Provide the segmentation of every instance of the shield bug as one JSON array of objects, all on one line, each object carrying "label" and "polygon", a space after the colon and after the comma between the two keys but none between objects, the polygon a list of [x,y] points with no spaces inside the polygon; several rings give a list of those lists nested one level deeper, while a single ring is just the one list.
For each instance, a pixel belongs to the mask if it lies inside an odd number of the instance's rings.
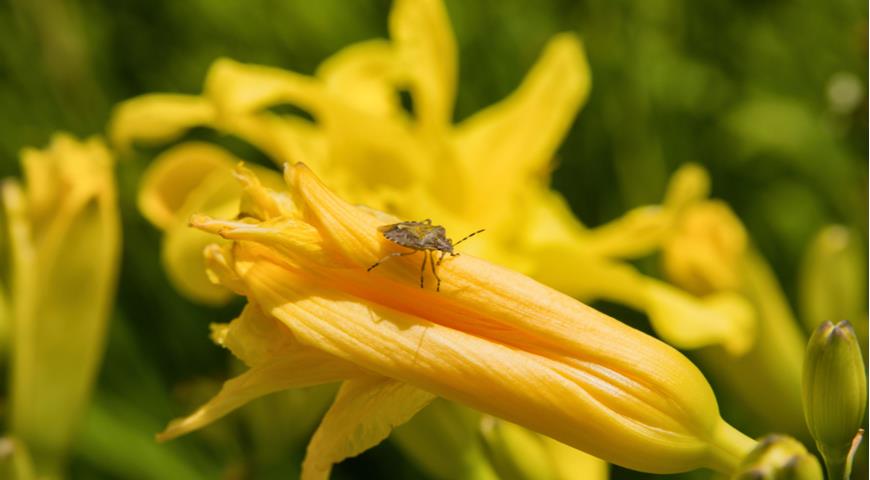
[{"label": "shield bug", "polygon": [[[382,263],[392,258],[397,257],[412,255],[421,250],[424,254],[423,261],[421,266],[420,287],[424,288],[424,278],[427,261],[430,265],[432,273],[437,280],[436,291],[440,291],[441,280],[436,269],[441,263],[447,254],[454,256],[459,254],[454,252],[454,247],[464,241],[484,231],[484,228],[468,235],[454,243],[446,235],[446,231],[443,226],[433,225],[429,218],[422,221],[409,221],[386,225],[377,228],[385,238],[401,246],[412,249],[408,252],[394,252],[384,257],[369,267],[366,271],[370,271]],[[436,263],[433,254],[438,251],[442,252]]]}]

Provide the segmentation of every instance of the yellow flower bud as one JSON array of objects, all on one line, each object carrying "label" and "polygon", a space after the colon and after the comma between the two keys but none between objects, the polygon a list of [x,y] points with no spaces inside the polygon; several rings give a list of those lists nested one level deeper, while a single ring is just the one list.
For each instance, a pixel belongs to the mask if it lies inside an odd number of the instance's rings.
[{"label": "yellow flower bud", "polygon": [[40,474],[57,474],[61,469],[79,418],[83,414],[103,351],[103,339],[115,289],[120,245],[120,223],[113,172],[113,161],[103,143],[97,139],[81,142],[67,135],[56,135],[46,150],[26,149],[21,156],[26,181],[23,187],[14,180],[4,182],[0,191],[8,225],[10,241],[10,282],[9,309],[12,335],[10,429],[14,436],[26,445]]},{"label": "yellow flower bud", "polygon": [[850,449],[852,440],[861,426],[867,404],[867,382],[859,343],[848,321],[843,321],[835,325],[829,321],[819,326],[809,341],[804,367],[803,390],[804,411],[808,427],[825,461],[831,478],[843,478],[842,471],[850,468],[845,461]]}]

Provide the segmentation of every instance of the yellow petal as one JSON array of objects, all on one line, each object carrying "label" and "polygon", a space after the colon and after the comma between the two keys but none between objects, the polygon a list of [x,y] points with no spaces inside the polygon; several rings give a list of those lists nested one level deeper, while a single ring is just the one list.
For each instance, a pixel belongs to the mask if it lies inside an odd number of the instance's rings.
[{"label": "yellow petal", "polygon": [[363,371],[351,364],[299,344],[288,329],[272,317],[264,315],[261,309],[256,304],[248,304],[240,316],[227,325],[212,325],[213,338],[221,345],[227,348],[250,367],[245,373],[225,383],[220,392],[208,402],[191,415],[174,421],[157,437],[161,440],[168,440],[202,427],[256,398],[293,387],[304,387],[334,382],[363,375]]},{"label": "yellow petal", "polygon": [[332,95],[339,96],[345,101],[364,111],[374,115],[386,117],[399,114],[400,108],[396,91],[396,85],[398,80],[397,53],[391,44],[383,40],[372,40],[354,44],[343,49],[323,62],[318,68],[316,76],[323,79]]},{"label": "yellow petal", "polygon": [[646,313],[655,332],[669,344],[682,349],[695,349],[708,346],[721,345],[733,356],[741,356],[754,344],[756,337],[756,321],[755,312],[745,299],[733,292],[699,298],[661,281],[641,274],[632,266],[588,253],[582,243],[569,244],[565,242],[539,246],[537,250],[532,250],[535,262],[530,272],[534,277],[556,289],[586,300],[602,299],[622,304]]},{"label": "yellow petal", "polygon": [[224,120],[221,126],[227,132],[242,138],[267,154],[276,165],[282,165],[286,163],[294,163],[304,159],[311,164],[321,167],[327,165],[329,149],[324,133],[309,121],[294,116],[281,116],[268,112],[253,114],[240,114],[230,116]]},{"label": "yellow petal", "polygon": [[202,427],[229,413],[239,407],[259,397],[290,388],[299,388],[334,382],[361,375],[360,369],[351,364],[326,355],[314,349],[299,346],[274,354],[268,361],[258,364],[242,374],[226,382],[216,396],[189,416],[172,421],[163,432],[157,435],[158,441],[166,441]]},{"label": "yellow petal", "polygon": [[257,112],[275,105],[292,104],[317,116],[323,97],[321,84],[316,79],[277,68],[244,64],[225,58],[213,63],[207,75],[204,96],[216,105],[222,122],[234,116]]},{"label": "yellow petal", "polygon": [[573,34],[562,34],[550,41],[541,57],[515,92],[505,100],[474,115],[459,126],[456,139],[456,152],[461,158],[464,173],[474,179],[487,178],[486,182],[477,183],[471,197],[466,199],[467,205],[479,211],[497,211],[498,205],[532,178],[547,172],[556,150],[588,93],[590,85],[590,75],[581,43]]},{"label": "yellow petal", "polygon": [[[288,329],[272,317],[264,315],[258,306],[254,304],[248,304],[240,316],[227,325],[223,326],[216,337],[217,343],[228,349],[238,358],[250,367],[265,363],[273,356],[279,355],[281,351],[290,349],[298,344]],[[211,326],[215,329],[220,326]]]},{"label": "yellow petal", "polygon": [[213,106],[206,100],[196,96],[172,94],[150,94],[134,98],[120,103],[115,109],[109,124],[109,137],[114,146],[122,150],[128,149],[134,142],[153,144],[168,142],[180,136],[188,130],[197,126],[211,126],[216,118]]},{"label": "yellow petal", "polygon": [[699,301],[680,290],[668,287],[664,284],[651,283],[647,286],[651,305],[647,306],[652,326],[658,335],[677,348],[691,350],[713,345],[721,345],[732,357],[740,357],[752,348],[756,339],[757,318],[751,305],[740,294],[725,292],[711,295]]},{"label": "yellow petal", "polygon": [[599,227],[588,230],[580,240],[581,246],[589,255],[596,255],[613,258],[636,258],[651,254],[660,247],[673,224],[673,212],[657,206],[646,206],[633,209],[618,218]]},{"label": "yellow petal", "polygon": [[430,130],[432,134],[443,134],[452,120],[452,111],[456,86],[456,45],[447,14],[443,4],[440,0],[400,0],[395,2],[389,18],[390,34],[396,46],[400,66],[407,76],[414,103],[415,113],[423,129]]},{"label": "yellow petal", "polygon": [[673,175],[668,185],[664,203],[667,208],[674,210],[680,210],[705,199],[709,196],[710,190],[710,182],[709,175],[704,168],[696,164],[690,163],[681,166]]},{"label": "yellow petal", "polygon": [[406,384],[385,378],[375,377],[366,377],[344,381],[335,400],[309,443],[302,469],[301,480],[328,480],[332,466],[347,458],[353,457],[378,444],[388,437],[393,428],[406,422],[433,399],[434,395]]},{"label": "yellow petal", "polygon": [[[143,215],[154,225],[161,229],[166,229],[178,219],[178,214],[194,190],[198,188],[210,174],[222,171],[227,178],[232,178],[229,173],[240,160],[222,149],[210,144],[195,142],[189,142],[169,150],[156,158],[150,167],[143,174],[138,193],[138,206]],[[238,192],[238,183],[231,188]],[[235,199],[240,198],[235,194]]]}]

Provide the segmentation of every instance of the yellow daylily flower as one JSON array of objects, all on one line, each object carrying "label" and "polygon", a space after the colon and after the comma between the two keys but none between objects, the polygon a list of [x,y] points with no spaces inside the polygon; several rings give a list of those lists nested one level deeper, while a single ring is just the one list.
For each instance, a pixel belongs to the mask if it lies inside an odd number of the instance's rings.
[{"label": "yellow daylily flower", "polygon": [[[585,300],[604,299],[628,305],[648,314],[656,331],[672,345],[687,349],[720,344],[737,355],[751,346],[751,317],[744,299],[726,293],[701,299],[638,272],[623,259],[646,255],[658,248],[674,220],[674,212],[704,189],[690,171],[678,192],[661,207],[642,207],[600,228],[588,229],[575,218],[563,197],[549,188],[548,176],[556,150],[590,91],[591,79],[581,41],[571,33],[554,36],[514,94],[455,125],[452,121],[457,71],[456,44],[444,5],[438,0],[396,0],[389,19],[391,41],[371,40],[350,46],[325,61],[313,76],[221,58],[209,70],[202,96],[154,94],[127,101],[118,108],[110,129],[117,144],[124,147],[136,142],[169,141],[195,126],[207,126],[241,138],[265,152],[277,165],[303,160],[324,176],[343,197],[407,220],[434,218],[455,233],[487,228],[487,234],[467,249],[491,261],[516,269],[568,294]],[[292,105],[309,113],[314,120],[274,113],[270,107]],[[194,261],[167,262],[173,278],[185,278],[190,274],[178,271]],[[407,90],[412,96],[414,114],[403,111],[398,91]],[[199,162],[189,168],[205,178]],[[214,289],[199,281],[196,291]],[[189,296],[195,290],[175,282]],[[199,301],[213,297],[194,294]]]},{"label": "yellow daylily flower", "polygon": [[78,421],[86,405],[103,350],[103,340],[115,290],[120,246],[120,222],[113,171],[113,159],[100,139],[79,141],[68,135],[58,134],[46,150],[25,149],[21,155],[26,184],[10,179],[3,181],[0,193],[9,233],[9,314],[11,338],[10,433],[25,444],[40,475],[55,475],[60,473]]},{"label": "yellow daylily flower", "polygon": [[348,203],[326,188],[307,168],[299,164],[284,171],[290,192],[268,190],[248,170],[238,170],[244,193],[237,221],[195,215],[190,224],[231,241],[230,245],[208,247],[207,257],[213,275],[249,301],[240,319],[215,330],[215,337],[251,367],[245,374],[227,382],[218,395],[189,417],[172,422],[160,438],[169,439],[200,427],[254,398],[280,389],[344,380],[334,403],[311,440],[303,467],[303,479],[327,478],[332,465],[376,445],[438,395],[543,434],[608,461],[642,471],[665,473],[707,468],[731,473],[756,443],[720,418],[713,391],[695,366],[674,349],[521,274],[465,254],[450,258],[440,265],[441,291],[419,288],[419,258],[397,258],[368,273],[365,268],[388,253],[400,251],[377,231],[388,217]]},{"label": "yellow daylily flower", "polygon": [[801,437],[805,436],[806,428],[799,420],[802,414],[801,399],[801,377],[805,340],[773,272],[758,252],[754,249],[742,224],[725,203],[715,200],[698,201],[686,208],[672,234],[664,243],[662,252],[663,268],[668,278],[687,291],[702,295],[734,295],[744,298],[751,307],[752,328],[754,332],[749,348],[739,355],[714,348],[699,351],[699,357],[711,371],[729,384],[734,391],[740,392],[748,407],[769,427]]}]

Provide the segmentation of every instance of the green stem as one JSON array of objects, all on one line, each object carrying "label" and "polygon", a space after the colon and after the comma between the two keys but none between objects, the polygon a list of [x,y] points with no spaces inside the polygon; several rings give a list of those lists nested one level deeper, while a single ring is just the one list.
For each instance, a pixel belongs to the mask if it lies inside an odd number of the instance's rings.
[{"label": "green stem", "polygon": [[848,480],[848,475],[847,471],[852,469],[846,467],[845,457],[838,455],[829,458],[829,456],[823,454],[824,463],[826,468],[827,476],[828,480]]}]

